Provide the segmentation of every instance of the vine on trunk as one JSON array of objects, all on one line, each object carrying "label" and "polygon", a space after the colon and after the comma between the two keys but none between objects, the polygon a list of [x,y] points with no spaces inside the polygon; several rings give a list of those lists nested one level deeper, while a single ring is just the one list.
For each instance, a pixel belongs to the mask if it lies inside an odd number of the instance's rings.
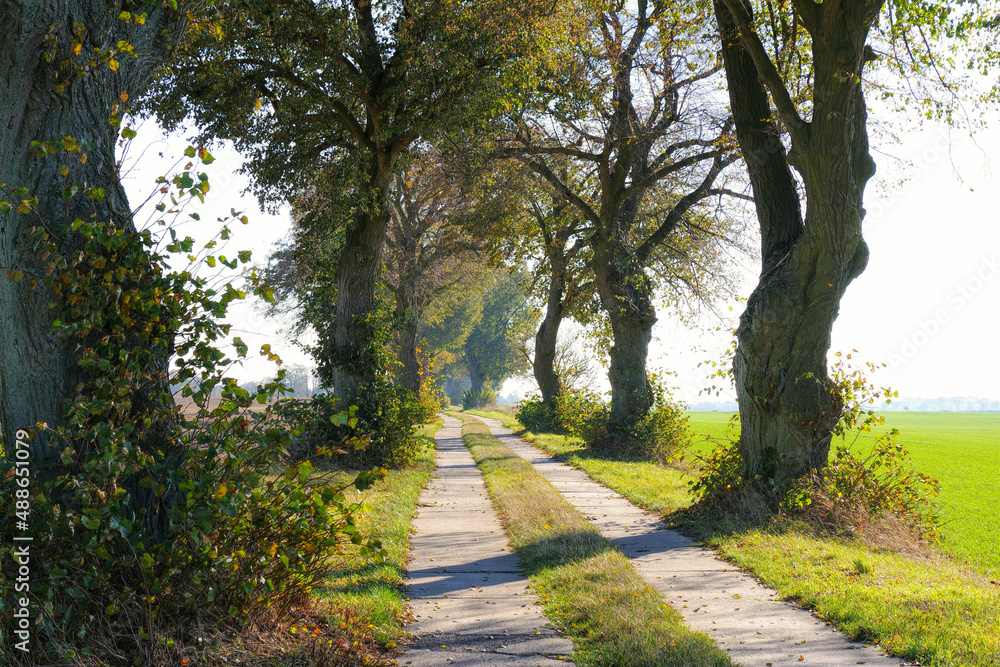
[{"label": "vine on trunk", "polygon": [[[181,238],[163,221],[164,235],[101,219],[102,186],[73,179],[91,146],[67,139],[33,145],[39,159],[61,159],[66,198],[94,202],[94,214],[60,222],[36,216],[35,201],[26,191],[3,187],[0,205],[30,219],[26,233],[42,270],[37,274],[6,266],[7,280],[51,293],[50,324],[75,383],[73,395],[66,398],[62,424],[24,426],[17,435],[61,452],[53,463],[30,464],[22,508],[5,496],[15,487],[4,483],[5,511],[0,517],[0,534],[31,534],[30,587],[16,594],[9,560],[0,571],[0,611],[14,610],[15,597],[27,596],[32,621],[27,651],[13,649],[21,638],[0,627],[0,645],[13,661],[99,665],[140,664],[202,622],[242,626],[300,605],[330,568],[330,556],[345,542],[363,543],[353,521],[358,506],[345,501],[344,487],[315,476],[309,461],[275,469],[297,430],[274,422],[268,402],[284,393],[283,375],[249,393],[225,374],[230,365],[250,352],[238,337],[231,341],[237,352],[231,358],[218,347],[228,339],[229,326],[221,321],[231,303],[247,296],[243,286],[197,275],[199,265],[237,267],[251,259],[248,251],[231,258],[211,252],[215,239],[198,251],[192,238]],[[203,198],[209,188],[207,176],[194,171],[196,155],[204,165],[213,160],[206,151],[188,148],[190,161],[181,175],[160,179],[160,212],[179,214],[184,198]],[[0,464],[0,479],[17,476],[9,442]],[[169,389],[171,381],[194,406],[193,412],[182,412]],[[269,299],[268,289],[251,275],[245,288]],[[365,489],[379,474],[375,471],[359,475],[352,484]],[[189,268],[170,269],[177,256],[189,258]],[[378,543],[364,545],[366,554],[378,556]],[[281,363],[266,344],[260,354]]]}]

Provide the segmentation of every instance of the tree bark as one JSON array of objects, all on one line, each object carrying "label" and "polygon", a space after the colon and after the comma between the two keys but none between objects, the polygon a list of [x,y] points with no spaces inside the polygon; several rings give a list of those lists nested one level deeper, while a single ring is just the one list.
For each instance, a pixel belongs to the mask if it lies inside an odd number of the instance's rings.
[{"label": "tree bark", "polygon": [[649,344],[652,336],[652,328],[657,319],[652,301],[650,280],[639,268],[630,263],[621,270],[617,269],[605,241],[596,238],[592,243],[594,248],[593,269],[600,299],[612,325],[613,343],[609,353],[610,365],[608,377],[612,390],[609,429],[613,431],[625,431],[635,426],[649,411],[652,401],[648,384],[646,364]]},{"label": "tree bark", "polygon": [[[183,15],[154,5],[147,6],[146,25],[127,25],[112,6],[47,1],[15,2],[0,0],[0,12],[5,26],[0,46],[0,179],[5,191],[1,197],[11,202],[10,189],[23,186],[38,199],[39,218],[57,229],[65,221],[92,217],[115,222],[126,229],[132,226],[130,209],[119,179],[115,162],[116,129],[108,123],[116,106],[140,95],[184,25]],[[16,284],[0,278],[0,419],[8,453],[13,445],[15,431],[43,422],[54,428],[64,424],[64,402],[73,397],[75,359],[70,345],[54,339],[48,306],[54,295],[43,286],[44,270],[23,230],[36,221],[14,212],[0,218],[0,266],[23,271],[26,277]],[[76,166],[76,180],[105,188],[106,201],[96,203],[77,196],[67,201],[60,195],[68,183],[58,172],[60,160],[36,158],[28,145],[33,141],[56,141],[68,136],[96,147],[87,153],[87,162]],[[117,72],[102,64],[85,76],[59,72],[56,65],[42,60],[50,27],[54,26],[56,58],[65,58],[71,51],[73,19],[87,24],[81,56],[86,61],[92,48],[106,48],[128,39],[139,57],[119,56]],[[37,474],[41,474],[59,455],[41,436],[31,443]],[[57,92],[57,84],[66,83],[63,93]],[[69,253],[75,249],[69,244],[61,250]],[[32,278],[37,280],[38,288],[30,289]]]},{"label": "tree bark", "polygon": [[[145,25],[128,25],[113,6],[86,3],[16,2],[0,0],[5,32],[0,41],[0,196],[10,202],[13,188],[24,187],[37,198],[37,217],[12,213],[0,218],[0,267],[22,271],[25,277],[15,284],[0,276],[0,413],[6,451],[10,457],[18,429],[32,430],[40,421],[52,428],[67,426],[66,409],[84,376],[77,371],[79,341],[58,338],[53,332],[52,293],[43,283],[45,268],[23,231],[42,222],[57,239],[63,256],[79,252],[83,238],[62,232],[63,226],[76,219],[112,222],[120,229],[134,231],[129,204],[121,186],[115,158],[116,128],[108,122],[126,103],[142,94],[155,68],[161,64],[186,24],[184,15],[156,4],[144,6]],[[131,442],[171,469],[181,464],[182,452],[176,447],[168,371],[172,340],[149,344],[156,366],[141,370],[146,381],[136,385],[130,400],[130,418],[137,427]],[[139,486],[135,475],[124,482],[130,507],[154,542],[165,538],[175,493],[170,489],[159,496]],[[76,141],[88,159],[73,162],[73,180],[105,190],[105,201],[91,200],[79,195],[64,200],[61,192],[69,185],[58,169],[66,163],[59,156],[45,159],[34,156],[31,141],[59,141],[68,137]],[[50,479],[62,469],[59,448],[43,430],[30,441],[35,478]],[[117,54],[117,71],[102,63],[83,76],[58,62],[91,59],[93,50],[115,47],[121,39],[133,45],[137,57]],[[74,20],[86,26],[86,31],[73,34]],[[127,345],[142,345],[126,331]],[[42,57],[50,48],[56,57],[50,62]],[[81,43],[80,55],[72,56],[74,42]]]},{"label": "tree bark", "polygon": [[417,356],[418,348],[419,315],[412,299],[408,299],[405,294],[397,293],[397,319],[402,323],[398,337],[399,343],[398,359],[400,363],[399,384],[415,394],[419,394],[421,381],[419,360]]},{"label": "tree bark", "polygon": [[542,402],[551,405],[562,392],[561,382],[555,369],[555,362],[558,334],[565,308],[563,301],[565,289],[565,267],[555,263],[550,267],[550,281],[545,315],[535,336],[533,367],[533,374],[539,386]]},{"label": "tree bark", "polygon": [[[847,2],[823,24],[813,26],[815,79],[813,120],[792,133],[791,149],[787,157],[770,107],[760,71],[752,57],[729,0],[720,0],[715,5],[738,140],[749,170],[762,236],[762,273],[737,329],[738,347],[733,364],[741,419],[740,447],[744,478],[768,481],[781,486],[827,463],[832,430],[839,418],[843,403],[827,373],[827,352],[840,301],[849,283],[864,270],[869,252],[861,234],[863,190],[875,167],[868,151],[865,106],[859,82],[869,21],[857,15],[864,3]],[[808,207],[803,221],[790,164],[802,175]]]},{"label": "tree bark", "polygon": [[478,397],[483,391],[486,385],[486,379],[479,362],[474,353],[470,354],[468,350],[466,352],[466,361],[469,374],[470,384],[470,391],[474,397]]},{"label": "tree bark", "polygon": [[397,152],[393,150],[377,150],[370,157],[365,202],[357,211],[347,234],[347,241],[340,254],[336,269],[337,299],[332,354],[327,357],[333,361],[332,377],[334,394],[348,401],[352,400],[361,386],[375,379],[377,372],[372,360],[370,324],[365,320],[375,311],[375,296],[387,231],[391,216],[388,206],[388,194]]}]

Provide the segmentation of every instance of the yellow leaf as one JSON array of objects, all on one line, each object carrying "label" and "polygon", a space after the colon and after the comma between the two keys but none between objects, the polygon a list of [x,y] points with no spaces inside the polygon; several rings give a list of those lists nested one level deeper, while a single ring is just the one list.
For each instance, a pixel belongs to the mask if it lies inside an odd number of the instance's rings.
[{"label": "yellow leaf", "polygon": [[79,55],[82,49],[82,43],[78,43],[74,45],[72,50],[74,55]]},{"label": "yellow leaf", "polygon": [[112,58],[108,60],[108,64],[112,71],[117,71],[119,66],[118,62],[113,58]]},{"label": "yellow leaf", "polygon": [[215,495],[216,499],[224,497],[227,492],[227,488],[224,484],[220,484]]},{"label": "yellow leaf", "polygon": [[261,108],[262,104],[262,100],[258,97],[255,101],[255,110],[259,110]]}]

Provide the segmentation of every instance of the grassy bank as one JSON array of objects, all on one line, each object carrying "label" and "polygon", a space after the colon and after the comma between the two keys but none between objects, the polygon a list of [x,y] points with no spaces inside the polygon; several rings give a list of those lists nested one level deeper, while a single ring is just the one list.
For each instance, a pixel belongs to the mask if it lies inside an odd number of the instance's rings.
[{"label": "grassy bank", "polygon": [[419,428],[418,435],[426,445],[412,467],[390,471],[387,476],[365,492],[352,491],[353,500],[363,502],[363,507],[357,525],[361,533],[380,540],[387,555],[384,563],[373,563],[359,555],[357,548],[348,549],[339,566],[324,589],[316,591],[316,596],[334,609],[331,620],[343,626],[353,626],[386,649],[393,649],[404,634],[403,626],[409,617],[402,592],[412,519],[419,495],[434,469],[434,433],[442,423],[438,422]]},{"label": "grassy bank", "polygon": [[[1000,413],[885,412],[883,430],[895,428],[900,431],[899,442],[910,452],[916,469],[939,480],[942,488],[938,499],[942,512],[943,540],[940,546],[947,553],[970,563],[977,571],[993,580],[1000,580],[1000,528],[997,524],[997,504],[1000,500]],[[694,432],[721,439],[725,434],[725,426],[731,414],[719,412],[689,412],[690,425]],[[855,447],[869,448],[875,440],[870,433],[857,438]],[[699,450],[709,449],[710,445],[703,436],[696,436],[694,446]]]},{"label": "grassy bank", "polygon": [[[926,553],[916,558],[818,534],[807,526],[786,523],[765,528],[745,528],[717,522],[711,525],[685,525],[685,530],[691,531],[729,560],[745,568],[781,592],[784,597],[801,602],[857,640],[876,641],[894,654],[929,665],[1000,665],[1000,584],[951,557]],[[675,511],[690,504],[686,483],[691,477],[677,470],[648,462],[624,461],[602,458],[586,451],[578,441],[568,437],[525,433],[525,438],[565,461],[586,471],[591,477],[617,491],[639,505],[664,515],[667,520],[676,519]],[[715,420],[714,426],[723,432],[728,415]],[[508,427],[520,427],[509,417],[505,418]],[[980,530],[993,529],[992,521]]]},{"label": "grassy bank", "polygon": [[491,436],[483,423],[467,418],[463,428],[464,439],[481,469],[495,507],[549,620],[574,641],[574,662],[582,667],[612,665],[627,667],[732,665],[728,658],[707,636],[687,630],[678,614],[665,604],[661,596],[646,584],[624,556],[526,462]]}]

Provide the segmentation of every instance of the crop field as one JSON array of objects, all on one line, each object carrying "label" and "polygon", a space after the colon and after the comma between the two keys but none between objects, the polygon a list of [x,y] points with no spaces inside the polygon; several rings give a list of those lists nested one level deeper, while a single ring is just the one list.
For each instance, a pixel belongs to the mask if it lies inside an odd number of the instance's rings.
[{"label": "crop field", "polygon": [[[1000,484],[1000,413],[910,412],[885,412],[884,430],[895,428],[900,431],[899,442],[910,452],[916,469],[938,479],[941,487],[938,499],[944,524],[942,547],[947,553],[967,561],[978,570],[994,579],[1000,579]],[[724,438],[730,413],[716,412],[689,412],[690,425],[695,434],[703,434],[719,439]],[[695,437],[695,453],[709,450],[712,444],[703,437]],[[873,440],[871,434],[857,439],[856,447],[862,447]]]}]

